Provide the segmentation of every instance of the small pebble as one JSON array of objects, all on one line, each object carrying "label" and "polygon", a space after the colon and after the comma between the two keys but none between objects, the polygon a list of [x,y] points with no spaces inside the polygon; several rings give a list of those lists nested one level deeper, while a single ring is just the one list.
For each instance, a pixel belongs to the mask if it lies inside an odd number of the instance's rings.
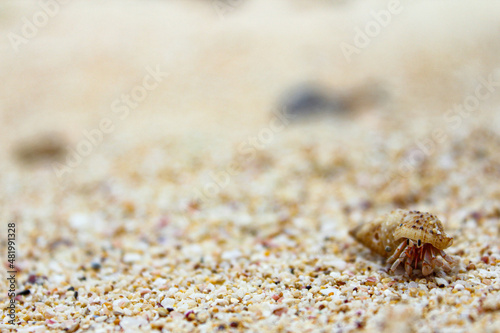
[{"label": "small pebble", "polygon": [[29,289],[28,289],[21,291],[17,293],[18,296],[22,296],[29,295],[31,293]]},{"label": "small pebble", "polygon": [[448,283],[445,279],[437,277],[435,278],[436,284],[440,287],[444,287],[448,285]]},{"label": "small pebble", "polygon": [[99,262],[95,261],[91,263],[91,268],[94,270],[99,270],[101,268],[101,264]]}]

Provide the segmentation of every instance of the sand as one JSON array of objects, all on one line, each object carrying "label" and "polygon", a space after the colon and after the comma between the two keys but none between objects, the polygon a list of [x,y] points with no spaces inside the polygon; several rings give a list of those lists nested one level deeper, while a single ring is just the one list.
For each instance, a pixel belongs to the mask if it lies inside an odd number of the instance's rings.
[{"label": "sand", "polygon": [[[0,241],[5,268],[0,272],[0,329],[22,332],[147,331],[180,332],[243,331],[258,332],[498,332],[500,327],[500,186],[500,135],[498,45],[500,7],[492,2],[402,2],[402,11],[350,59],[345,57],[339,44],[354,43],[356,31],[374,20],[370,12],[388,9],[386,2],[242,2],[223,14],[206,2],[111,2],[91,4],[78,1],[64,4],[41,29],[16,49],[8,37],[1,40],[0,132],[3,142],[0,149],[0,209],[3,223]],[[425,278],[417,268],[410,277],[401,268],[391,274],[384,259],[349,237],[349,229],[398,208],[435,213],[455,242],[445,251],[457,260],[450,273],[440,269]],[[285,91],[304,82],[312,82],[351,105],[346,113],[331,111],[319,117],[292,118],[277,106]],[[0,8],[1,35],[22,34],[23,16],[30,20],[41,8],[27,3],[3,3]],[[9,324],[7,223],[16,223],[16,325]],[[376,90],[385,98],[362,100]]]}]

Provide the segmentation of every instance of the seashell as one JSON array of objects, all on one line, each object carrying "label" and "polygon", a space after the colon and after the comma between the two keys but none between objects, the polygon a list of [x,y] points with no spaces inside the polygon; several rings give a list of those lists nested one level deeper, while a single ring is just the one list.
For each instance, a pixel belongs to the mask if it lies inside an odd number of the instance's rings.
[{"label": "seashell", "polygon": [[[446,233],[440,220],[432,214],[418,211],[408,211],[399,209],[378,218],[371,222],[356,227],[349,232],[352,237],[365,246],[382,256],[387,258],[387,263],[391,265],[390,271],[394,273],[398,266],[404,263],[405,270],[409,276],[414,269],[421,265],[423,275],[429,275],[438,267],[442,267],[447,271],[451,271],[449,264],[454,264],[456,260],[442,251],[453,244],[453,238]],[[440,255],[445,261],[441,260]]]}]

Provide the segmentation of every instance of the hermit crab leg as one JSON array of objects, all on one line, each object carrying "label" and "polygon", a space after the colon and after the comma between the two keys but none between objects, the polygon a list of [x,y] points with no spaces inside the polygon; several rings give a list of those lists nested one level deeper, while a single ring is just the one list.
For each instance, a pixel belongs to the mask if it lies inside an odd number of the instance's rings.
[{"label": "hermit crab leg", "polygon": [[401,242],[401,243],[394,252],[387,260],[387,263],[391,264],[392,263],[398,258],[400,257],[401,253],[405,250],[406,246],[405,242]]},{"label": "hermit crab leg", "polygon": [[412,265],[414,259],[415,253],[415,249],[414,244],[411,239],[407,239],[407,243],[408,245],[405,250],[406,257],[405,264],[405,270],[407,274],[411,276],[413,270]]},{"label": "hermit crab leg", "polygon": [[424,257],[422,265],[422,272],[424,276],[426,276],[432,273],[434,269],[433,260],[432,250],[430,249],[426,251],[425,252]]},{"label": "hermit crab leg", "polygon": [[[397,268],[406,258],[406,251],[402,251],[399,256],[398,258],[393,264],[390,269],[390,270],[393,274]],[[404,250],[406,247],[406,246],[404,242],[401,244],[405,245],[403,247]]]},{"label": "hermit crab leg", "polygon": [[449,264],[445,262],[444,262],[442,267],[447,273],[451,272],[451,268]]},{"label": "hermit crab leg", "polygon": [[414,255],[415,258],[414,263],[414,268],[416,269],[418,265],[419,259],[419,251],[421,251],[421,249],[418,249],[413,252],[417,252]]},{"label": "hermit crab leg", "polygon": [[443,266],[443,262],[438,258],[438,253],[436,249],[432,247],[431,246],[429,253],[430,251],[431,257],[430,255],[431,259],[430,262],[432,267],[441,267]]},{"label": "hermit crab leg", "polygon": [[407,260],[405,262],[405,269],[406,273],[410,276],[412,275],[413,268],[411,266],[412,262],[412,258],[411,257],[407,257]]},{"label": "hermit crab leg", "polygon": [[446,261],[444,261],[440,258],[439,257],[443,251],[437,250],[439,249],[432,248],[432,255],[433,253],[432,263],[435,267],[436,266],[443,268],[443,269],[448,272],[451,271],[451,268]]},{"label": "hermit crab leg", "polygon": [[456,262],[455,258],[454,258],[443,251],[444,250],[439,250],[439,252],[441,255],[448,263],[453,264]]}]

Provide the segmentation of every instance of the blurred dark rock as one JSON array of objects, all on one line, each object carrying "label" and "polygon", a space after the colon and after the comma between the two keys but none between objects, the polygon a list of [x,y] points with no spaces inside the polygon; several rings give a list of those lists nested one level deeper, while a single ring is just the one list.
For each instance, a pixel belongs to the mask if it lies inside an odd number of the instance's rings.
[{"label": "blurred dark rock", "polygon": [[315,85],[309,84],[301,84],[290,89],[285,93],[280,102],[280,109],[284,111],[285,114],[291,118],[300,118],[300,119],[313,116],[317,116],[334,112],[343,113],[346,111],[345,104],[342,98],[331,93],[329,94],[323,89]]},{"label": "blurred dark rock", "polygon": [[304,83],[294,86],[284,93],[279,103],[280,109],[291,119],[301,120],[321,116],[336,116],[349,114],[355,112],[359,112],[372,109],[375,107],[380,107],[390,101],[390,97],[385,87],[379,82],[369,80],[362,85],[344,90],[332,91],[314,84]]},{"label": "blurred dark rock", "polygon": [[14,147],[14,154],[18,161],[24,164],[35,164],[41,162],[53,161],[62,159],[66,152],[65,145],[66,147],[66,140],[61,136],[55,133],[38,135],[20,142]]}]

